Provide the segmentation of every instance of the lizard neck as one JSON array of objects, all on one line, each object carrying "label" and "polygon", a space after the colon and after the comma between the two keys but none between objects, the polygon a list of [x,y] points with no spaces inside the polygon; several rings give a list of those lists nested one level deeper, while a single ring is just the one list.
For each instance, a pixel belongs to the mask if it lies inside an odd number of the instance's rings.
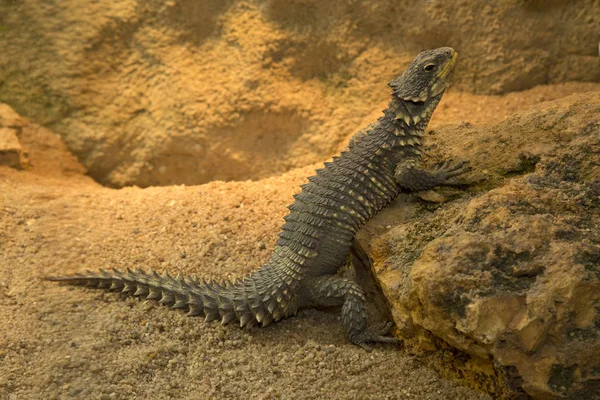
[{"label": "lizard neck", "polygon": [[384,112],[384,117],[380,124],[386,134],[386,140],[387,144],[383,147],[389,148],[395,156],[413,156],[419,159],[422,159],[424,133],[434,111],[441,99],[441,94],[422,102],[417,102],[407,101],[394,96],[388,107]]},{"label": "lizard neck", "polygon": [[409,101],[394,97],[390,103],[385,116],[393,117],[392,122],[395,128],[403,130],[405,134],[418,134],[422,135],[428,124],[434,111],[441,100],[442,93],[423,102],[417,102]]}]

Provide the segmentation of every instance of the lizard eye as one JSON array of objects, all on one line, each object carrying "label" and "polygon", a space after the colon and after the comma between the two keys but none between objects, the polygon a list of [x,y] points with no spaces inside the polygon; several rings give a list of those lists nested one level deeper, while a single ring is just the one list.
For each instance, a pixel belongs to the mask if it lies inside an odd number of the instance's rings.
[{"label": "lizard eye", "polygon": [[431,63],[428,64],[424,66],[424,70],[429,72],[433,70],[435,68],[435,64]]}]

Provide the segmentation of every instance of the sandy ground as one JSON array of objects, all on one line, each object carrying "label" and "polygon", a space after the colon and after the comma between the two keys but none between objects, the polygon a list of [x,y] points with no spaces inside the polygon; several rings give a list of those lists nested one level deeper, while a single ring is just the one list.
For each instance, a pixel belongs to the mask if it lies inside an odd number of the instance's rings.
[{"label": "sandy ground", "polygon": [[[209,183],[205,185],[114,189],[102,187],[87,176],[56,135],[31,123],[21,131],[21,144],[30,151],[31,168],[24,172],[0,166],[0,368],[0,399],[79,398],[102,399],[125,398],[295,398],[486,399],[490,397],[452,383],[425,366],[426,356],[407,353],[401,346],[379,345],[371,354],[347,343],[337,312],[309,310],[264,329],[243,330],[191,318],[156,304],[101,291],[65,287],[43,281],[42,276],[112,266],[148,268],[227,279],[244,275],[266,260],[293,194],[318,165],[310,165],[279,176],[258,181]],[[497,121],[519,108],[575,92],[600,89],[595,84],[569,84],[537,88],[501,97],[488,97],[451,92],[441,105],[432,125],[447,123]]]}]

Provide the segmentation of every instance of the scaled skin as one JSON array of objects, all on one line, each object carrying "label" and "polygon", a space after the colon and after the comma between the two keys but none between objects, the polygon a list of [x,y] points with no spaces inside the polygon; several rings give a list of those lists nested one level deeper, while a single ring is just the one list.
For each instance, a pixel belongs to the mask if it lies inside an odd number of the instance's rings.
[{"label": "scaled skin", "polygon": [[116,289],[153,299],[176,308],[188,308],[190,315],[204,315],[207,321],[219,319],[224,323],[238,321],[242,327],[258,323],[264,326],[296,313],[299,307],[328,306],[341,306],[342,321],[351,342],[366,348],[367,342],[396,342],[387,333],[391,324],[368,328],[363,290],[353,281],[339,277],[335,274],[347,261],[356,232],[380,210],[397,196],[402,189],[413,191],[427,190],[436,186],[456,184],[452,178],[466,171],[463,164],[451,165],[447,163],[433,173],[422,169],[423,137],[427,125],[448,84],[457,56],[453,49],[446,47],[420,53],[405,72],[389,84],[393,91],[389,105],[378,122],[352,139],[349,148],[309,179],[291,205],[272,255],[266,264],[240,281],[223,283],[199,281],[195,278],[172,277],[165,273],[161,276],[153,272],[122,270],[91,272],[65,277],[50,277],[48,280]]}]

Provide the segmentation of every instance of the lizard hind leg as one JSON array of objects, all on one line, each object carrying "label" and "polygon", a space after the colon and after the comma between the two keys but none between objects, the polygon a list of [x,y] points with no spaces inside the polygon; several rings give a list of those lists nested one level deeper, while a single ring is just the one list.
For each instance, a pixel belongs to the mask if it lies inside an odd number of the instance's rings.
[{"label": "lizard hind leg", "polygon": [[371,351],[367,343],[372,342],[399,343],[398,339],[386,335],[388,334],[392,325],[391,323],[378,324],[372,327],[367,327],[367,322],[366,299],[364,293],[358,284],[350,280],[333,275],[325,275],[311,279],[307,284],[307,291],[313,304],[327,307],[336,306],[341,306],[341,318],[350,342],[363,348],[368,351]]}]

